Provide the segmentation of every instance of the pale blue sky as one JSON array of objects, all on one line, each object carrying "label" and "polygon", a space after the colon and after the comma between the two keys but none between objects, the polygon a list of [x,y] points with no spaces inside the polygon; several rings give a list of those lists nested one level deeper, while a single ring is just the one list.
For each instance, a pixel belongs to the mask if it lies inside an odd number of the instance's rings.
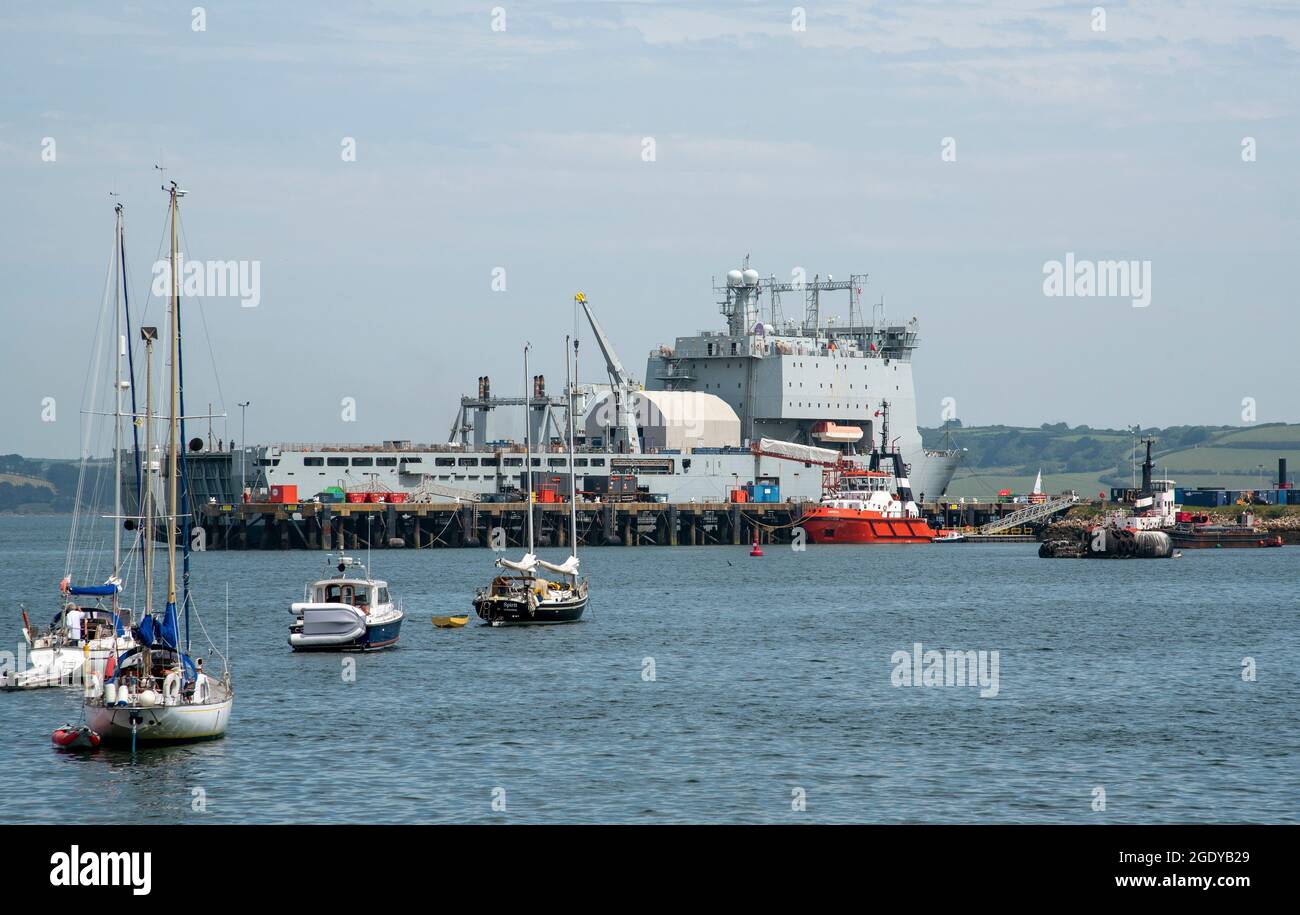
[{"label": "pale blue sky", "polygon": [[[1295,3],[1105,3],[1106,31],[1092,31],[1094,3],[805,3],[807,31],[791,30],[791,3],[414,3],[206,3],[206,32],[191,30],[191,3],[7,3],[0,13],[0,180],[5,212],[0,239],[7,395],[0,407],[0,451],[67,457],[78,451],[77,414],[111,240],[111,188],[126,203],[133,286],[143,295],[164,228],[165,199],[153,168],[160,155],[184,187],[188,257],[261,261],[262,305],[210,297],[202,306],[221,380],[218,395],[197,319],[188,326],[192,405],[212,398],[238,422],[237,401],[250,400],[249,438],[292,441],[445,438],[458,397],[488,373],[498,394],[520,388],[519,347],[526,337],[537,347],[537,368],[558,383],[574,291],[586,291],[629,368],[642,375],[648,349],[679,334],[722,326],[709,284],[748,253],[763,274],[870,272],[866,296],[900,319],[919,315],[923,342],[915,363],[922,422],[938,425],[942,398],[953,396],[964,423],[1240,424],[1242,397],[1256,398],[1258,421],[1297,420],[1295,271],[1300,199],[1300,10]],[[1145,310],[1118,298],[1044,298],[1042,264],[1065,257],[1151,260],[1154,296]],[[41,422],[41,398],[56,397],[59,421]],[[356,398],[357,422],[340,421],[341,398]],[[506,268],[507,292],[490,291],[493,267]],[[341,160],[342,137],[356,138],[357,161]],[[956,138],[957,161],[941,161],[942,138]],[[1242,162],[1241,142],[1254,136],[1258,161]],[[42,162],[42,138],[56,139],[57,161]],[[644,136],[656,138],[656,162],[641,160]],[[505,7],[505,32],[492,31],[492,7]],[[585,379],[597,380],[594,346],[587,349]]]}]

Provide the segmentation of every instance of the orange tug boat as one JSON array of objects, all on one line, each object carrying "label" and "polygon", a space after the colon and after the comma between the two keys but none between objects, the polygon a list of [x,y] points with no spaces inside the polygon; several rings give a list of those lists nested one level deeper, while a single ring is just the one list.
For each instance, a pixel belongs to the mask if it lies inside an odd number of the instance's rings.
[{"label": "orange tug boat", "polygon": [[840,489],[825,493],[820,503],[806,512],[800,523],[806,533],[808,541],[815,544],[844,543],[858,544],[873,543],[930,543],[937,532],[921,516],[908,491],[895,489],[895,477],[890,473],[847,468],[839,474]]},{"label": "orange tug boat", "polygon": [[931,543],[937,532],[923,517],[912,495],[906,466],[888,438],[888,403],[883,401],[875,416],[881,418],[880,445],[870,452],[869,465],[865,466],[836,450],[765,439],[752,449],[758,454],[801,461],[808,465],[821,465],[823,477],[822,497],[818,505],[806,511],[799,523],[812,544]]}]

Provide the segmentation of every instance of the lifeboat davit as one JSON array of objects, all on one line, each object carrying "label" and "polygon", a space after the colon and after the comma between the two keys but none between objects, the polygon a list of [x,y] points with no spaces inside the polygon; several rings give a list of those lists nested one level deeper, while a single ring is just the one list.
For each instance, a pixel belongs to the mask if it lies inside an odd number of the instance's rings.
[{"label": "lifeboat davit", "polygon": [[822,421],[815,424],[810,431],[814,438],[823,441],[841,443],[853,443],[858,442],[864,437],[861,427],[840,425],[829,421]]},{"label": "lifeboat davit", "polygon": [[93,750],[99,748],[101,741],[100,735],[87,726],[78,726],[70,724],[65,724],[54,731],[51,738],[54,745],[60,749],[69,750]]}]

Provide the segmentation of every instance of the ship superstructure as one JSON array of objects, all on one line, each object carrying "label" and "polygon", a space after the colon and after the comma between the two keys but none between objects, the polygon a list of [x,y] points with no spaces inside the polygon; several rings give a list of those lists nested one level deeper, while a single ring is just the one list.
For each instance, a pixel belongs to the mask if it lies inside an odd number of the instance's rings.
[{"label": "ship superstructure", "polygon": [[[684,337],[651,353],[647,369],[647,388],[674,391],[698,391],[715,394],[731,405],[740,417],[742,440],[753,443],[765,438],[855,451],[860,442],[867,451],[878,427],[878,404],[888,399],[897,436],[892,442],[911,469],[910,476],[917,494],[941,497],[955,469],[957,453],[925,451],[917,425],[911,355],[920,343],[917,317],[900,324],[884,320],[882,307],[873,310],[873,320],[865,321],[860,301],[867,276],[853,273],[847,281],[824,278],[784,283],[761,275],[747,265],[729,272],[724,283],[715,285],[721,313],[727,318],[727,330]],[[786,320],[781,305],[781,294],[802,294],[806,304],[802,319]],[[828,314],[823,297],[832,293],[848,294],[848,320]]]}]

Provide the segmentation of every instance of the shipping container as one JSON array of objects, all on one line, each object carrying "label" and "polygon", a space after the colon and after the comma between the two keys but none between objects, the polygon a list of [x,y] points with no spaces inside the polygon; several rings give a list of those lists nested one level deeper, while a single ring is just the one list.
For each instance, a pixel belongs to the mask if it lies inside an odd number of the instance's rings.
[{"label": "shipping container", "polygon": [[298,500],[296,484],[288,484],[286,485],[274,485],[270,487],[269,502],[278,504],[289,503],[296,503]]}]

